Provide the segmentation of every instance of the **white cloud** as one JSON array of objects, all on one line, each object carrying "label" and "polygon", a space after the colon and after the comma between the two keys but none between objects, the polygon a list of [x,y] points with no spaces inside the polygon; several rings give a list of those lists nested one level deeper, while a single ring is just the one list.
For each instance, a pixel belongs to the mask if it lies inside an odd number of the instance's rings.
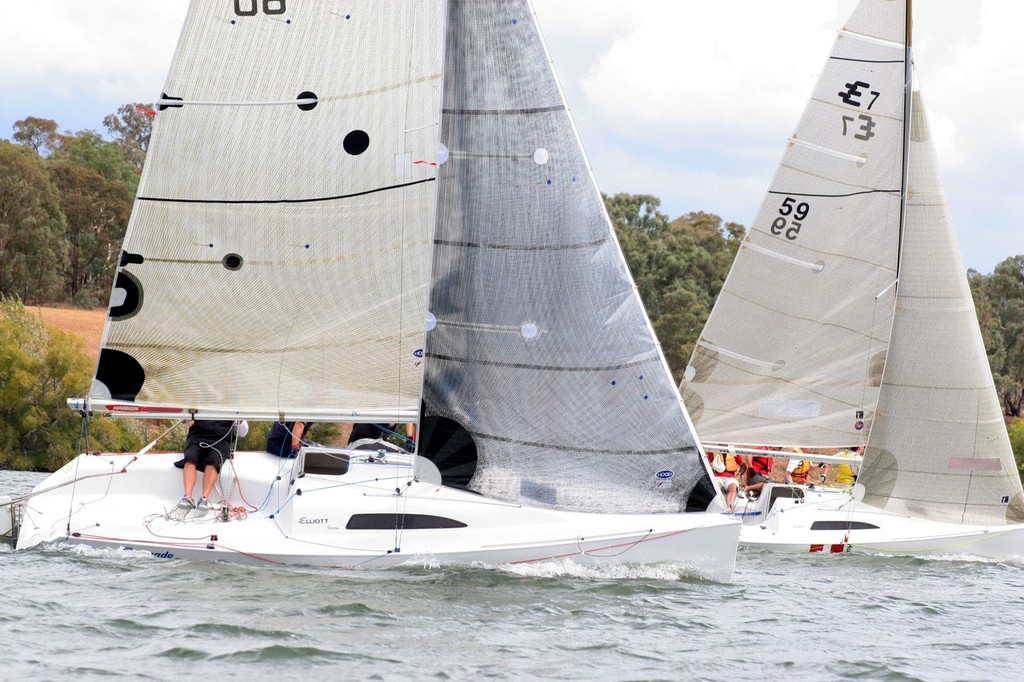
[{"label": "white cloud", "polygon": [[[850,0],[533,0],[544,33],[602,190],[656,194],[669,214],[711,209],[728,219],[748,224],[761,200],[777,162],[827,56],[835,32],[856,2]],[[1018,0],[931,0],[915,3],[915,56],[967,264],[987,272],[1003,257],[1024,252],[1024,215],[1019,186],[1024,169],[1024,61],[1018,57],[1019,27],[1024,24],[1024,4]],[[187,6],[186,0],[32,0],[5,4],[5,18],[0,24],[0,116],[0,131],[26,115],[45,115],[72,129],[99,128],[102,116],[126,101],[150,101],[160,92]]]}]

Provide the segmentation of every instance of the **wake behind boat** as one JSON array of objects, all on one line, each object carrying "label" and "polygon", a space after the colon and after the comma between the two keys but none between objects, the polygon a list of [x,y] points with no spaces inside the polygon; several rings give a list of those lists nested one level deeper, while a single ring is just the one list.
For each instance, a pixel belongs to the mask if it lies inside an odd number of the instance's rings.
[{"label": "wake behind boat", "polygon": [[171,513],[182,491],[175,455],[81,455],[13,505],[20,549],[50,540],[141,549],[163,556],[236,561],[386,566],[424,555],[440,563],[501,563],[570,557],[585,563],[673,562],[721,579],[732,572],[740,523],[705,511],[715,497],[708,466],[629,275],[528,2],[520,0],[383,2],[346,14],[328,2],[194,0],[166,84],[117,273],[93,387],[87,399],[72,402],[85,415],[268,421],[420,422],[417,455],[307,448],[293,462],[265,453],[238,452],[226,465],[209,515]]},{"label": "wake behind boat", "polygon": [[796,552],[836,551],[1024,557],[1024,495],[1001,412],[938,169],[935,148],[913,73],[909,2],[862,0],[839,35],[813,94],[694,351],[681,389],[704,442],[808,448],[866,447],[858,484],[845,494],[783,495],[761,501],[763,516],[744,522],[742,544]]}]

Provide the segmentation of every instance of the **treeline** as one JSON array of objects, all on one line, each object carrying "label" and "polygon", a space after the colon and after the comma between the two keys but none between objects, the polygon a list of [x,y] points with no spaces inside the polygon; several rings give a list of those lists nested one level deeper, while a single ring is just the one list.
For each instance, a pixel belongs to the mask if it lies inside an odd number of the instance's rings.
[{"label": "treeline", "polygon": [[102,122],[111,140],[92,130],[58,132],[57,121],[32,117],[16,122],[11,140],[0,140],[0,295],[15,296],[30,304],[70,304],[83,307],[96,307],[106,304],[121,243],[129,217],[149,141],[152,123],[148,105],[126,104]]},{"label": "treeline", "polygon": [[[56,121],[31,117],[15,123],[11,140],[0,140],[0,318],[0,468],[53,470],[81,449],[118,450],[135,448],[157,436],[166,425],[128,420],[101,420],[93,424],[86,442],[77,416],[65,407],[64,399],[87,393],[92,364],[70,336],[45,327],[19,304],[68,304],[88,308],[105,306],[152,131],[151,105],[126,104],[103,120],[108,137],[91,130],[59,133]],[[649,195],[616,194],[604,200],[634,278],[673,373],[678,382],[745,234],[745,227],[708,213],[694,212],[673,219],[660,211],[660,199]],[[968,273],[994,377],[1006,415],[1020,418],[1024,409],[1024,256],[1015,256],[1000,263],[992,274]],[[1018,419],[1009,427],[1016,451],[1024,455],[1024,419]],[[256,427],[242,446],[260,449],[263,429]],[[173,434],[163,447],[173,447],[180,435]]]}]

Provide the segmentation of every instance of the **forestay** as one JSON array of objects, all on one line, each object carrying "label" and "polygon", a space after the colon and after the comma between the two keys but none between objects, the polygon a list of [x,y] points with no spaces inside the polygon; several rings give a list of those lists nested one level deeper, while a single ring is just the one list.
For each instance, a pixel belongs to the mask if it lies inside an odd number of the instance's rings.
[{"label": "forestay", "polygon": [[418,407],[431,240],[435,212],[441,78],[443,2],[387,2],[359,16],[359,31],[348,29],[352,15],[333,3],[299,2],[248,0],[192,3],[170,72],[124,246],[91,397],[95,404],[114,398],[131,403],[276,419],[280,417],[348,418],[414,416]]},{"label": "forestay", "polygon": [[865,0],[841,30],[760,209],[742,245],[691,358],[681,389],[697,430],[705,442],[829,447],[864,444],[872,421],[894,308],[902,188],[906,60],[902,32],[906,19],[904,2]]},{"label": "forestay", "polygon": [[689,500],[696,482],[709,476],[672,380],[618,246],[528,3],[524,1],[477,0],[449,3],[442,139],[451,152],[439,172],[440,192],[431,311],[437,325],[428,333],[422,453],[436,461],[447,483],[461,483],[490,497],[589,511],[680,511],[689,501],[702,510],[710,499]]},{"label": "forestay", "polygon": [[949,523],[984,524],[1021,523],[1024,519],[1024,497],[960,255],[939,173],[935,148],[918,92],[913,95],[908,194],[897,305],[890,346],[882,382],[876,422],[869,439],[859,481],[866,487],[865,502],[898,513]]}]

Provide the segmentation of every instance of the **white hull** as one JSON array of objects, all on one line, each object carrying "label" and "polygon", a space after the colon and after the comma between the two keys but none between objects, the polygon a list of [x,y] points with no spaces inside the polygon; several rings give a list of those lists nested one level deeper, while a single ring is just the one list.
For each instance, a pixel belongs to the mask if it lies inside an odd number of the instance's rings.
[{"label": "white hull", "polygon": [[[828,553],[851,552],[894,555],[913,555],[968,556],[1003,559],[1010,558],[1024,559],[1024,524],[989,526],[976,526],[936,522],[892,513],[857,501],[852,490],[832,488],[807,489],[802,487],[771,484],[760,499],[751,502],[739,501],[735,510],[743,522],[740,538],[741,545],[789,553],[823,552]],[[781,493],[789,496],[789,491],[799,491],[797,497],[776,496]]]},{"label": "white hull", "polygon": [[[212,501],[226,497],[225,510],[197,518],[192,511],[181,519],[173,508],[181,496],[181,471],[173,466],[177,453],[133,455],[81,455],[42,482],[25,504],[17,549],[52,541],[147,551],[159,557],[224,561],[248,564],[296,564],[378,569],[411,561],[442,564],[504,564],[568,558],[583,564],[674,562],[695,575],[727,581],[733,571],[740,523],[717,514],[589,514],[513,505],[439,485],[436,471],[428,461],[390,452],[383,462],[371,451],[306,450],[295,460],[280,459],[266,453],[240,452],[224,468]],[[396,530],[396,518],[405,526]]]}]

